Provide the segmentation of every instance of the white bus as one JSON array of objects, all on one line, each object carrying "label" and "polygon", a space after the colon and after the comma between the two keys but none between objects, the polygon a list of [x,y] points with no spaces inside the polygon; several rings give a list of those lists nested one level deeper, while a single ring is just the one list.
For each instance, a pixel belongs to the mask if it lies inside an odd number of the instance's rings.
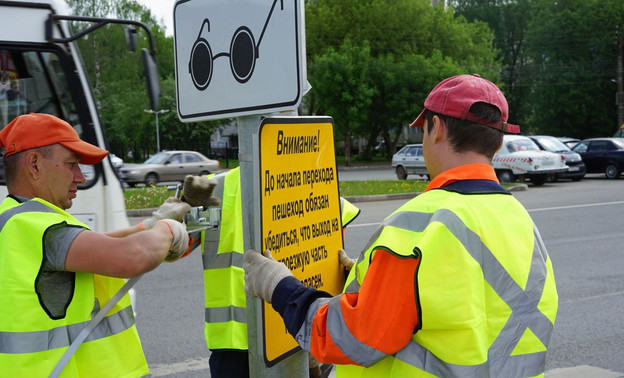
[{"label": "white bus", "polygon": [[[144,29],[152,47],[153,43],[150,30],[142,23],[126,20],[68,16],[63,2],[53,1],[0,1],[0,12],[2,19],[0,30],[0,127],[4,127],[18,115],[30,113],[49,113],[64,119],[74,127],[83,140],[107,150],[101,122],[79,51],[73,41],[104,25],[113,23],[130,25],[136,33],[136,27]],[[96,231],[103,232],[128,226],[122,185],[109,158],[94,166],[81,166],[87,182],[79,187],[80,191],[69,212]],[[153,56],[153,46],[150,51],[143,49],[143,60],[147,67],[145,71],[152,108],[157,110],[157,102],[160,91]],[[84,30],[72,36],[67,26],[68,21],[86,22]],[[0,195],[3,199],[7,194],[3,173],[0,169]]]}]

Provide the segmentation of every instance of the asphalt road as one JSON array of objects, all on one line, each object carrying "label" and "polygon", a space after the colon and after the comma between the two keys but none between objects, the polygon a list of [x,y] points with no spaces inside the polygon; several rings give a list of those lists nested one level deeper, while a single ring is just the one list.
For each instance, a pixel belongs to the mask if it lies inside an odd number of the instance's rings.
[{"label": "asphalt road", "polygon": [[[607,378],[624,376],[624,270],[623,228],[624,199],[624,179],[608,180],[602,175],[591,175],[582,181],[550,183],[540,187],[528,186],[528,190],[512,193],[527,208],[541,232],[553,262],[559,295],[559,311],[548,355],[546,378],[575,377]],[[209,377],[208,362],[209,353],[203,339],[203,281],[200,254],[197,250],[188,257],[176,263],[164,264],[144,276],[136,285],[137,301],[137,324],[153,377]],[[363,212],[346,231],[345,245],[349,255],[356,256],[365,245],[372,232],[384,217],[403,204],[405,199],[355,203]],[[338,173],[341,180],[357,179],[358,171],[348,171],[349,178],[344,177],[345,172]],[[366,178],[377,177],[376,170],[362,171]],[[131,222],[138,222],[141,218],[132,218]]]}]

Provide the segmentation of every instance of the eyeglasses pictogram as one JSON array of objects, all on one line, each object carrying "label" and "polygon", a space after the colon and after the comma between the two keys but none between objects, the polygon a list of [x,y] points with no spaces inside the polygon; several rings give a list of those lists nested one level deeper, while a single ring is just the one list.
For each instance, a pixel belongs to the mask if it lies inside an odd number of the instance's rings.
[{"label": "eyeglasses pictogram", "polygon": [[[202,35],[205,26],[207,27],[207,31],[210,32],[210,22],[208,18],[204,19],[200,28],[197,39],[194,43],[191,51],[189,65],[189,70],[193,83],[198,90],[203,91],[208,87],[212,78],[214,65],[214,60],[221,57],[229,57],[230,61],[230,66],[232,74],[239,83],[246,83],[251,77],[255,67],[256,61],[259,57],[259,47],[262,40],[268,24],[278,0],[274,0],[257,43],[257,45],[251,30],[246,26],[240,26],[235,32],[231,40],[229,52],[222,52],[213,56],[213,52],[208,42]],[[283,0],[280,0],[280,10],[284,9],[283,4]]]}]

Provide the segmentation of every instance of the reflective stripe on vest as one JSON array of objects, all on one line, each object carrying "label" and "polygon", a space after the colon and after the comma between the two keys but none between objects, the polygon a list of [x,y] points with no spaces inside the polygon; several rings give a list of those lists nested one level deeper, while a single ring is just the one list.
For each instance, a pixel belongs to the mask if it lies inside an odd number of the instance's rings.
[{"label": "reflective stripe on vest", "polygon": [[[443,208],[434,213],[425,213],[400,210],[388,217],[371,238],[375,243],[359,257],[357,267],[350,276],[351,281],[345,291],[352,292],[359,290],[359,283],[363,280],[372,251],[379,247],[392,252],[405,248],[404,239],[395,235],[407,232],[422,232],[431,224],[435,222],[443,224],[464,247],[481,268],[485,280],[510,309],[512,313],[494,341],[487,351],[487,361],[481,364],[457,365],[443,361],[414,340],[415,335],[410,343],[396,354],[395,358],[423,371],[440,376],[534,376],[543,374],[545,366],[545,351],[513,355],[512,353],[526,330],[530,329],[544,346],[548,346],[554,323],[537,308],[544,292],[544,284],[548,280],[547,253],[537,229],[533,227],[534,243],[527,287],[524,291],[503,267],[496,257],[473,231],[454,213]],[[372,366],[382,360],[386,355],[357,340],[346,327],[340,307],[339,296],[330,301],[327,312],[327,327],[332,339],[347,356],[364,366]]]},{"label": "reflective stripe on vest", "polygon": [[55,211],[42,203],[35,201],[29,201],[21,205],[16,206],[5,211],[0,214],[0,232],[4,227],[7,221],[12,217],[17,214],[29,212],[42,212],[55,213]]},{"label": "reflective stripe on vest", "polygon": [[[0,263],[0,285],[5,289],[0,307],[0,365],[6,375],[32,376],[50,373],[65,351],[99,309],[99,300],[105,304],[125,280],[84,273],[75,273],[75,286],[65,318],[51,319],[40,306],[34,284],[43,256],[43,235],[46,229],[55,224],[66,224],[71,227],[89,228],[64,211],[42,200],[35,199],[21,204],[9,197],[0,206],[0,222],[1,242],[5,249]],[[94,330],[77,351],[60,376],[64,377],[93,376],[139,376],[148,374],[148,369],[134,324],[134,315],[127,295]],[[1,310],[7,308],[7,301],[11,301],[13,313],[19,307],[19,315]],[[24,267],[18,271],[12,268],[16,266]],[[29,287],[25,290],[20,288],[25,285]]]},{"label": "reflective stripe on vest", "polygon": [[[48,330],[25,332],[0,332],[0,353],[12,354],[33,353],[59,348],[64,348],[68,347],[88,323],[88,321],[59,327]],[[127,307],[119,312],[108,316],[103,319],[87,338],[85,342],[101,339],[123,331],[133,326],[134,324],[133,312],[131,307]]]}]

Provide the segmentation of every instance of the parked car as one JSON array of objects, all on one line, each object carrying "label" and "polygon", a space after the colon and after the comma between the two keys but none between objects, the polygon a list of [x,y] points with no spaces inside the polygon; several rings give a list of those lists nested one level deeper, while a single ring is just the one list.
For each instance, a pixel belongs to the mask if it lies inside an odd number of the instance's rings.
[{"label": "parked car", "polygon": [[174,150],[170,151],[162,151],[150,157],[143,164],[126,164],[120,169],[121,179],[129,185],[135,185],[141,183],[148,185],[154,185],[160,182],[177,181],[182,182],[186,175],[202,175],[211,173],[217,171],[220,167],[219,161],[210,159],[200,153],[192,151],[187,151]]},{"label": "parked car", "polygon": [[555,180],[560,179],[571,179],[574,181],[579,181],[586,175],[586,168],[581,156],[577,153],[573,152],[570,148],[557,138],[552,136],[539,135],[537,136],[529,136],[538,146],[540,149],[559,154],[565,159],[565,163],[568,167],[568,171],[557,172],[555,176]]},{"label": "parked car", "polygon": [[113,153],[109,153],[109,155],[111,162],[112,166],[114,170],[118,175],[119,177],[120,173],[120,170],[123,166],[124,165],[124,161]]},{"label": "parked car", "polygon": [[620,176],[624,167],[624,138],[608,138],[593,138],[580,141],[572,150],[581,156],[586,165],[587,173],[605,173],[606,177],[610,179],[615,179]]},{"label": "parked car", "polygon": [[492,163],[500,182],[506,182],[523,181],[528,178],[535,186],[542,185],[547,181],[549,177],[554,177],[557,172],[567,171],[568,169],[561,155],[546,151],[541,150],[532,139],[525,136],[515,135],[504,135],[501,149],[493,157]]},{"label": "parked car", "polygon": [[557,137],[557,139],[558,139],[571,149],[581,140],[579,139],[568,137]]},{"label": "parked car", "polygon": [[113,153],[111,153],[109,154],[113,168],[118,169],[122,167],[124,163],[124,161]]},{"label": "parked car", "polygon": [[393,155],[392,162],[392,167],[394,168],[399,180],[405,180],[409,174],[422,175],[429,177],[429,175],[426,167],[422,149],[422,144],[410,144],[406,145]]}]

